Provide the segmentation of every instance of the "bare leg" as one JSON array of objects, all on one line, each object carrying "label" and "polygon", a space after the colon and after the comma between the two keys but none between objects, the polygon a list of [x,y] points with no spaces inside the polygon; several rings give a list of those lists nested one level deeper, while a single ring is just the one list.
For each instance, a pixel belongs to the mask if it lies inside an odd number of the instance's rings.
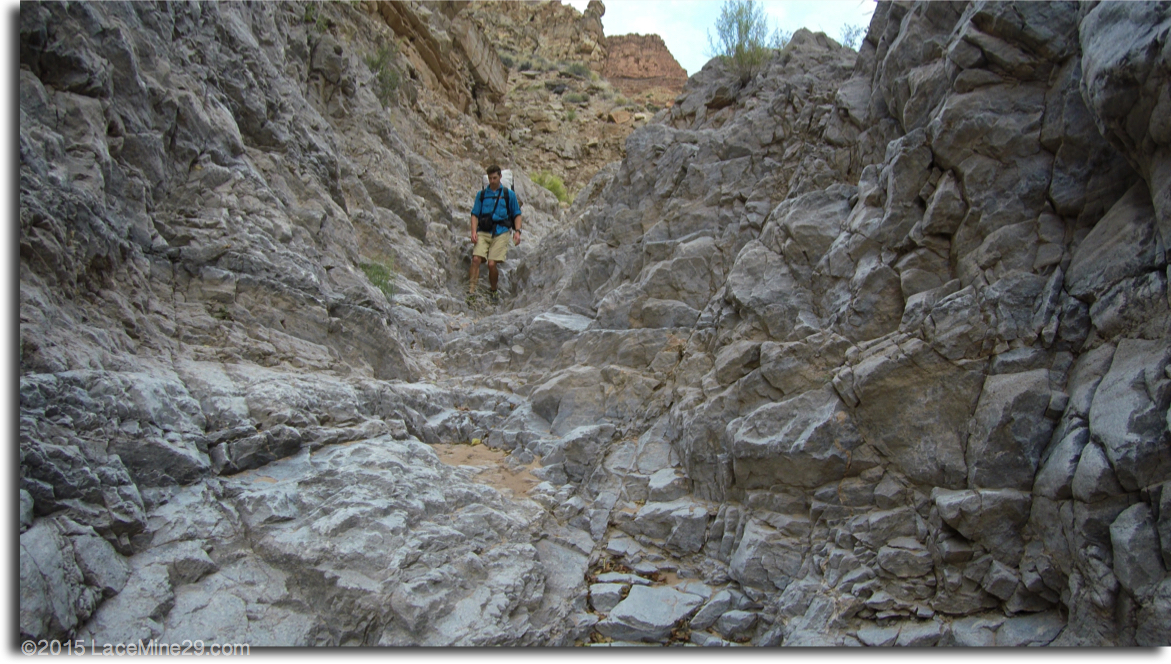
[{"label": "bare leg", "polygon": [[489,275],[490,287],[492,291],[497,290],[498,276],[497,262],[489,260],[487,263],[489,271]]},{"label": "bare leg", "polygon": [[483,260],[478,256],[473,256],[469,274],[469,293],[474,293],[478,283],[480,262]]}]

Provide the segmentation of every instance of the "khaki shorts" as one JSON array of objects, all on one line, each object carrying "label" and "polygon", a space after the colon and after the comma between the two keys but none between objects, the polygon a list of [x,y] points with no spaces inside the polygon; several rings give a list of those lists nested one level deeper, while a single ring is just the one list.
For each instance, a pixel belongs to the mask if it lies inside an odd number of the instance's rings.
[{"label": "khaki shorts", "polygon": [[504,262],[506,258],[508,247],[512,237],[512,232],[507,232],[493,237],[488,233],[479,233],[477,242],[473,251],[473,256],[478,256],[494,262]]}]

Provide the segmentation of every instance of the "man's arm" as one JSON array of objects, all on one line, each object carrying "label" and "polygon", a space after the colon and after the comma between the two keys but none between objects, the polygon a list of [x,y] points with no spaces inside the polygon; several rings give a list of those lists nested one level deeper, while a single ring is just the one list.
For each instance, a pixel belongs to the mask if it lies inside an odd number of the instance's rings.
[{"label": "man's arm", "polygon": [[470,215],[470,222],[471,240],[474,245],[478,240],[478,218],[474,215]]},{"label": "man's arm", "polygon": [[513,190],[510,200],[510,204],[515,206],[516,214],[514,218],[513,229],[514,244],[519,245],[521,237],[521,232],[523,216],[520,208],[519,201],[515,192]]}]

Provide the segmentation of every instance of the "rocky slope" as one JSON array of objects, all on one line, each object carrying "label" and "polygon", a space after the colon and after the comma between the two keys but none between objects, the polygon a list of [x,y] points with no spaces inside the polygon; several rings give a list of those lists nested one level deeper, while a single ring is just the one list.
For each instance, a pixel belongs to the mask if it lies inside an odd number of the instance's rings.
[{"label": "rocky slope", "polygon": [[[458,4],[323,5],[324,22],[303,4],[40,4],[21,11],[21,635],[121,641],[152,636],[281,645],[548,645],[616,641],[729,645],[1168,645],[1171,620],[1171,354],[1168,276],[1171,15],[1164,4],[882,3],[859,54],[803,30],[747,86],[715,61],[689,80],[677,103],[626,139],[624,160],[601,169],[564,214],[542,189],[524,189],[528,232],[501,276],[507,302],[497,311],[468,311],[463,304],[466,208],[484,151],[507,150],[490,71],[468,58],[485,34]],[[364,56],[399,30],[413,30],[398,98],[384,107]],[[497,469],[444,464],[434,445],[478,441],[508,454]],[[541,482],[526,492],[499,489],[485,478],[527,466]],[[373,286],[369,265],[392,258],[399,275],[393,296]]]}]

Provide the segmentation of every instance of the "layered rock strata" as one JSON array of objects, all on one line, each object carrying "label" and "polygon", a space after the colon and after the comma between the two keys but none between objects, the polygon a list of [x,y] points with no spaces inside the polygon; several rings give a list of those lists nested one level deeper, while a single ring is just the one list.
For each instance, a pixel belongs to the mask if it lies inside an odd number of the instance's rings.
[{"label": "layered rock strata", "polygon": [[[507,303],[493,312],[464,307],[466,200],[478,186],[479,168],[442,146],[466,136],[470,155],[497,139],[421,75],[412,101],[383,107],[362,55],[390,30],[378,8],[329,4],[323,32],[300,5],[36,4],[21,12],[21,633],[29,638],[223,638],[270,645],[556,645],[624,642],[779,645],[1167,645],[1171,611],[1171,316],[1167,288],[1168,9],[1162,4],[881,3],[858,54],[803,30],[747,85],[716,61],[690,79],[676,104],[626,140],[626,158],[599,171],[564,214],[541,190],[525,189],[528,234],[501,275]],[[521,496],[485,484],[480,467],[443,465],[430,445],[477,441],[508,453],[508,468],[533,467],[540,484]],[[398,290],[388,297],[362,267],[394,257]]]},{"label": "layered rock strata", "polygon": [[649,93],[673,97],[679,94],[687,80],[687,73],[674,58],[659,35],[632,34],[607,37],[607,57],[601,72],[607,79],[629,96],[643,95]]}]

